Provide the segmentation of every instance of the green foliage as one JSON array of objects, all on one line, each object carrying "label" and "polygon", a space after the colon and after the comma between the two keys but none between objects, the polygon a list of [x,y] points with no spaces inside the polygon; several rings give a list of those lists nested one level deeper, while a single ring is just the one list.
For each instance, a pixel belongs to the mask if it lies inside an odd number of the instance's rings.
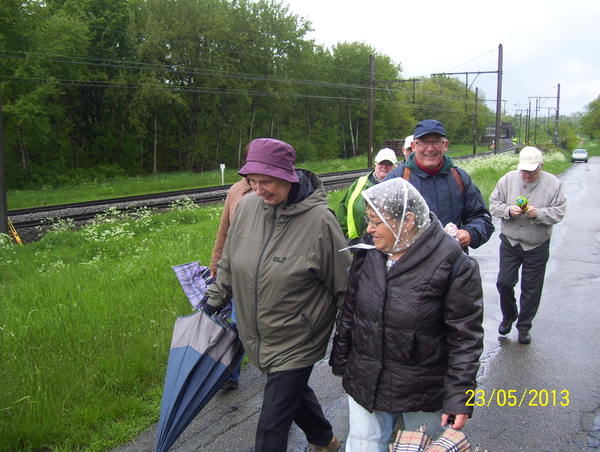
[{"label": "green foliage", "polygon": [[580,140],[577,136],[575,130],[565,123],[561,123],[559,126],[559,146],[564,149],[571,151],[579,146],[579,142]]},{"label": "green foliage", "polygon": [[[299,162],[352,157],[366,154],[369,134],[369,70],[371,54],[375,57],[375,97],[373,147],[380,148],[385,140],[403,138],[411,133],[417,120],[434,117],[445,121],[455,143],[463,142],[472,129],[472,104],[463,97],[472,95],[457,78],[406,84],[393,82],[402,79],[402,66],[366,43],[341,42],[331,48],[320,47],[306,37],[312,24],[292,13],[279,1],[185,0],[116,0],[108,3],[88,0],[42,2],[5,0],[0,5],[0,75],[2,83],[7,184],[10,189],[30,189],[41,185],[66,186],[105,178],[106,168],[116,168],[115,174],[133,176],[162,173],[211,171],[223,162],[229,169],[238,165],[238,150],[255,137],[273,137],[285,140],[297,148]],[[481,106],[480,127],[486,126],[489,111]]]},{"label": "green foliage", "polygon": [[593,139],[600,137],[600,95],[595,100],[586,105],[584,113],[581,118],[582,132],[586,135]]},{"label": "green foliage", "polygon": [[589,140],[585,140],[581,146],[580,147],[587,149],[590,157],[593,156],[600,156],[600,143],[596,139],[595,141]]}]

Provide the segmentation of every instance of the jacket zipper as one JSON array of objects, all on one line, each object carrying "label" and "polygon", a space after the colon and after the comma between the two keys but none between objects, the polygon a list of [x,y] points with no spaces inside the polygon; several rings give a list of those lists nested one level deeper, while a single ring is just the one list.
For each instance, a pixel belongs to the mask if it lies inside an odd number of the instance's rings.
[{"label": "jacket zipper", "polygon": [[258,317],[258,298],[259,300],[258,287],[259,273],[262,260],[268,244],[274,232],[275,227],[276,223],[276,213],[277,207],[275,207],[271,215],[271,229],[267,238],[264,243],[259,256],[256,269],[255,276],[255,288],[254,292],[255,298],[254,312],[255,316],[255,326],[257,337],[257,357],[259,368],[263,371],[263,367],[261,363],[260,353],[262,340],[260,335]]}]

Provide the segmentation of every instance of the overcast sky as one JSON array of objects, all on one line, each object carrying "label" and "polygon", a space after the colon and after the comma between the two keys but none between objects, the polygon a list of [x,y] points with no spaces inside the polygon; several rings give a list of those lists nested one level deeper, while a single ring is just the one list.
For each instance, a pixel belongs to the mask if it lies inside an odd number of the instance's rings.
[{"label": "overcast sky", "polygon": [[[600,0],[506,0],[494,2],[475,0],[437,0],[417,1],[387,0],[282,0],[289,6],[290,12],[311,20],[314,31],[307,36],[328,47],[341,42],[365,42],[402,65],[404,79],[444,72],[498,71],[498,45],[503,44],[503,76],[502,93],[503,107],[509,115],[520,109],[527,110],[529,100],[534,110],[537,96],[540,109],[537,116],[554,116],[557,103],[558,87],[560,83],[560,115],[567,115],[584,110],[585,105],[597,98],[600,92]],[[497,74],[468,75],[469,86],[484,92],[486,99],[495,101]],[[495,112],[495,102],[487,102],[488,106]],[[456,75],[463,83],[466,75]]]}]

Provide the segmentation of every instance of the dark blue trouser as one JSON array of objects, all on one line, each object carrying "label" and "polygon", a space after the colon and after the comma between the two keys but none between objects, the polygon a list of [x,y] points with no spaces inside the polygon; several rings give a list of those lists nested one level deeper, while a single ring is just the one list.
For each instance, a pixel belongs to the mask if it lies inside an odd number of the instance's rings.
[{"label": "dark blue trouser", "polygon": [[293,421],[305,432],[309,443],[322,446],[327,446],[334,436],[331,425],[324,415],[321,407],[312,389],[307,385],[313,366],[303,368],[274,372],[267,374],[267,382],[265,388],[262,408],[257,427],[255,452],[287,452],[288,435]]},{"label": "dark blue trouser", "polygon": [[[531,329],[532,322],[538,310],[541,298],[545,274],[546,265],[549,258],[549,249],[550,239],[532,250],[524,251],[520,244],[514,247],[501,233],[499,272],[496,285],[500,296],[500,304],[503,315],[503,319],[512,321],[517,320],[516,326],[518,330],[527,331]],[[521,285],[520,308],[518,311],[514,288],[518,281],[518,271],[521,266]]]}]

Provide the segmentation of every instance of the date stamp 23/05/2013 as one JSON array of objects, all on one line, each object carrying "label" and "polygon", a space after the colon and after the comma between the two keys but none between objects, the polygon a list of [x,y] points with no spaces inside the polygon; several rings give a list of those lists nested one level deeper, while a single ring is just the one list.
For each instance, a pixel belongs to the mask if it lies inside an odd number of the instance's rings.
[{"label": "date stamp 23/05/2013", "polygon": [[466,406],[489,407],[495,404],[500,407],[520,407],[524,406],[535,407],[549,407],[560,406],[565,407],[570,404],[570,393],[567,389],[559,390],[535,389],[524,389],[520,390],[514,389],[493,389],[491,393],[481,389],[474,390],[470,389],[465,392],[468,397]]}]

